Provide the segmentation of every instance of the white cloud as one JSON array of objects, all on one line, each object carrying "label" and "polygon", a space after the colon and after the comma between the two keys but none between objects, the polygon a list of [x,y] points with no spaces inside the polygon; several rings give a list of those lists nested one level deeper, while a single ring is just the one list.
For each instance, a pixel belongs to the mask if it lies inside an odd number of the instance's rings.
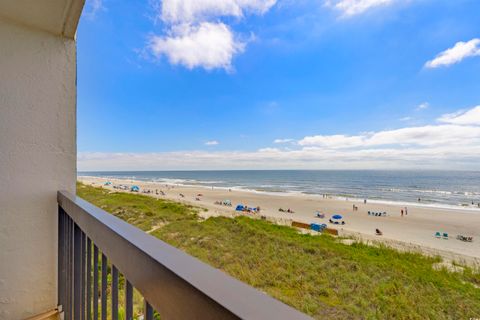
[{"label": "white cloud", "polygon": [[450,114],[444,115],[437,120],[440,122],[452,124],[459,125],[480,125],[480,105],[466,111],[462,111]]},{"label": "white cloud", "polygon": [[327,6],[332,7],[342,12],[342,16],[348,17],[360,14],[365,12],[370,9],[381,6],[392,4],[395,0],[328,0],[325,2]]},{"label": "white cloud", "polygon": [[205,145],[210,146],[215,146],[219,144],[219,142],[215,140],[213,140],[205,142]]},{"label": "white cloud", "polygon": [[[156,17],[164,22],[165,30],[163,35],[152,35],[147,48],[157,59],[165,55],[171,64],[184,66],[191,69],[200,67],[209,70],[221,68],[231,72],[233,58],[245,50],[246,42],[238,39],[242,38],[237,35],[227,23],[228,20],[222,22],[221,18],[232,17],[242,18],[247,14],[263,14],[276,4],[277,0],[166,0],[160,1],[155,1]],[[249,38],[255,38],[252,33]]]},{"label": "white cloud", "polygon": [[237,17],[243,17],[245,13],[263,14],[268,11],[271,7],[275,5],[276,0],[163,0],[160,9],[159,15],[162,21],[174,24],[183,23],[189,23],[201,21],[206,21],[213,18],[230,16]]},{"label": "white cloud", "polygon": [[184,25],[178,26],[172,31],[170,35],[164,37],[152,36],[150,40],[150,47],[152,52],[157,58],[165,55],[172,64],[176,65],[180,64],[190,69],[197,67],[202,67],[208,70],[216,68],[223,68],[230,71],[233,57],[244,50],[245,44],[235,38],[229,27],[222,23],[214,23],[204,22],[197,26]]},{"label": "white cloud", "polygon": [[437,146],[429,148],[390,148],[333,150],[320,148],[302,148],[298,150],[282,150],[271,148],[248,152],[233,151],[225,152],[188,151],[180,152],[146,153],[102,153],[80,152],[78,156],[78,171],[111,170],[185,170],[208,169],[214,170],[227,169],[349,169],[375,169],[387,168],[391,169],[412,168],[445,169],[459,168],[476,170],[480,170],[480,144],[460,146]]},{"label": "white cloud", "polygon": [[419,111],[424,110],[429,108],[430,106],[428,102],[423,102],[425,103],[422,103],[416,107],[416,111]]},{"label": "white cloud", "polygon": [[291,143],[295,141],[296,140],[292,139],[286,138],[288,139],[275,139],[274,142],[276,144],[280,144]]},{"label": "white cloud", "polygon": [[430,125],[428,126],[414,127],[383,131],[377,132],[364,138],[364,146],[383,146],[387,145],[408,146],[436,146],[457,145],[459,144],[464,145],[480,139],[480,128],[469,126],[445,125]]},{"label": "white cloud", "polygon": [[437,68],[443,66],[448,66],[460,62],[467,57],[478,56],[480,55],[480,39],[476,38],[471,40],[467,42],[457,42],[453,47],[446,50],[440,53],[432,60],[428,61],[425,65],[425,67],[430,68]]},{"label": "white cloud", "polygon": [[87,0],[85,6],[85,12],[84,14],[91,19],[95,18],[96,14],[101,10],[104,10],[103,0]]},{"label": "white cloud", "polygon": [[332,135],[328,136],[322,135],[312,136],[308,136],[298,142],[300,146],[307,146],[322,147],[332,149],[359,148],[367,148],[383,146],[425,146],[467,144],[480,139],[480,128],[473,126],[447,125],[432,125],[416,127],[410,127],[392,130],[388,130],[351,136],[341,135]]},{"label": "white cloud", "polygon": [[260,153],[265,153],[263,154],[271,153],[275,153],[275,154],[279,152],[281,152],[281,150],[277,148],[262,148],[257,151]]},{"label": "white cloud", "polygon": [[409,121],[413,119],[412,117],[407,117],[409,116],[398,119],[401,121]]},{"label": "white cloud", "polygon": [[297,168],[322,169],[361,169],[382,168],[387,169],[404,168],[450,169],[455,168],[480,170],[480,105],[467,111],[444,115],[438,119],[439,123],[424,126],[410,127],[349,135],[323,135],[309,136],[302,139],[291,149],[283,149],[267,147],[254,151],[195,151],[148,153],[94,153],[88,152],[78,153],[78,170],[147,170],[202,169],[293,169]]},{"label": "white cloud", "polygon": [[364,136],[357,136],[335,135],[317,135],[315,136],[308,136],[299,141],[299,145],[304,146],[320,146],[330,148],[336,148],[355,147],[364,144]]}]

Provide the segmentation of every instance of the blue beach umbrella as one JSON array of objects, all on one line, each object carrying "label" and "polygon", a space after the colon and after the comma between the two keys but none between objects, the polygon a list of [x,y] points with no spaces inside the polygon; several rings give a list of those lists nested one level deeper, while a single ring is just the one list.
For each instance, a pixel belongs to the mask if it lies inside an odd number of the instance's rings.
[{"label": "blue beach umbrella", "polygon": [[339,220],[343,218],[342,216],[337,214],[337,215],[332,216],[332,219]]}]

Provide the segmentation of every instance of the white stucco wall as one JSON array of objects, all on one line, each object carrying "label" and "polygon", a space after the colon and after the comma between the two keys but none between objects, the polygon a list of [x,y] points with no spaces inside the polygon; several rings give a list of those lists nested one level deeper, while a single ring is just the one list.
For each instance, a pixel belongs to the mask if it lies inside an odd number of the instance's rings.
[{"label": "white stucco wall", "polygon": [[57,283],[57,214],[56,193],[60,188],[74,192],[76,176],[76,54],[75,41],[19,25],[0,19],[0,319],[21,319],[56,307]]}]

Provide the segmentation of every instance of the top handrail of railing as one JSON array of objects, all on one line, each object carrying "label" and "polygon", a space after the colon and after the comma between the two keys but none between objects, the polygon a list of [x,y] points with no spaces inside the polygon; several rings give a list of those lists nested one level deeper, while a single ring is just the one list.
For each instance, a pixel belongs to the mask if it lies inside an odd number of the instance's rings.
[{"label": "top handrail of railing", "polygon": [[67,192],[59,191],[57,197],[59,205],[132,284],[157,311],[163,319],[308,319],[308,316],[204,263],[152,236],[82,199]]}]

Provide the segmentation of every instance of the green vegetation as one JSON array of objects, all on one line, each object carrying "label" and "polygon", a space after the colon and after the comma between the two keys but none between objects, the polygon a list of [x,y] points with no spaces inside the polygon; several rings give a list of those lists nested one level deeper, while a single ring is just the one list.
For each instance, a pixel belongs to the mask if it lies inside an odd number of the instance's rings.
[{"label": "green vegetation", "polygon": [[202,220],[197,217],[198,208],[146,196],[123,193],[111,193],[106,190],[78,184],[79,196],[113,214],[196,257],[203,261],[316,318],[351,319],[465,319],[480,317],[480,273],[467,267],[460,273],[453,273],[446,270],[435,271],[431,266],[440,260],[412,253],[403,253],[384,247],[373,247],[358,243],[349,246],[338,242],[336,238],[325,235],[319,236],[301,235],[293,228],[274,225],[269,222],[242,217],[232,219],[220,217]]}]

